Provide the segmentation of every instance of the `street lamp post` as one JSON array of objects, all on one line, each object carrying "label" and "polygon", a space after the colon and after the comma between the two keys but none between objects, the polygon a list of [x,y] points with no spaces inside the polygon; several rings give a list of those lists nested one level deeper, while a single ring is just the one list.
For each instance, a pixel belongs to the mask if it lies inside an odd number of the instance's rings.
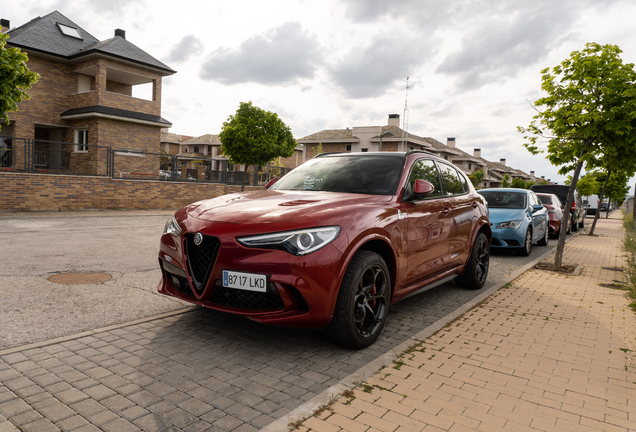
[{"label": "street lamp post", "polygon": [[379,150],[381,153],[382,149],[382,138],[386,136],[393,136],[393,133],[389,131],[382,133],[380,136]]}]

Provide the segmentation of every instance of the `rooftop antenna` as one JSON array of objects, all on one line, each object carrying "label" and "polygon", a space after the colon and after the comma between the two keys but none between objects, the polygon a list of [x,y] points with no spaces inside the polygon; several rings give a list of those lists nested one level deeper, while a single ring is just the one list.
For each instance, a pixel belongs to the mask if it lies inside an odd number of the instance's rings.
[{"label": "rooftop antenna", "polygon": [[407,152],[407,143],[406,145],[408,130],[408,113],[409,113],[407,101],[408,99],[408,90],[414,87],[414,85],[409,85],[409,81],[410,77],[408,75],[406,78],[405,94],[406,93],[405,99],[405,103],[403,119],[402,136],[402,150]]}]

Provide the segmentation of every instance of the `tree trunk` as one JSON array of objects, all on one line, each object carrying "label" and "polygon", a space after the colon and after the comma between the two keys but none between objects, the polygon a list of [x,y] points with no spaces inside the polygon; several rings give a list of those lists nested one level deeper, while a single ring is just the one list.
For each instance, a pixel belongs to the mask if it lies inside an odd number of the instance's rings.
[{"label": "tree trunk", "polygon": [[[565,204],[565,212],[564,219],[569,222],[570,221],[571,207],[574,197],[574,192],[583,164],[582,156],[587,152],[584,149],[581,154],[572,178],[572,180]],[[561,270],[563,259],[563,254],[566,237],[567,225],[567,221],[566,224],[561,223],[561,227],[558,242],[555,254],[555,259],[554,268],[557,272]],[[577,221],[573,222],[577,224]]]},{"label": "tree trunk", "polygon": [[247,177],[247,173],[248,165],[245,165],[244,168],[244,175],[242,181],[241,193],[242,191],[243,193],[245,185],[245,181]]},{"label": "tree trunk", "polygon": [[600,213],[600,209],[601,205],[603,199],[610,175],[612,170],[608,168],[608,170],[604,184],[600,194],[599,199],[597,206],[597,210],[594,219],[589,235],[591,236],[594,235],[594,232],[597,221]]}]

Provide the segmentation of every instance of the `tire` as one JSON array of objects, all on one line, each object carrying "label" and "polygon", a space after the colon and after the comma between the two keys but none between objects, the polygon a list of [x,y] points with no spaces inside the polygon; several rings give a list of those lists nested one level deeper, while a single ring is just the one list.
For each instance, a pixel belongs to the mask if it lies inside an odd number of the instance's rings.
[{"label": "tire", "polygon": [[490,245],[486,235],[482,233],[479,233],[475,241],[468,261],[463,274],[455,278],[455,281],[458,286],[468,289],[476,290],[482,288],[486,281],[489,269],[489,253]]},{"label": "tire", "polygon": [[537,243],[538,246],[547,246],[548,244],[549,231],[550,230],[546,229],[544,237],[540,240]]},{"label": "tire", "polygon": [[583,220],[579,223],[578,227],[582,229],[585,227],[585,216],[581,219]]},{"label": "tire", "polygon": [[[568,223],[567,226],[566,234],[571,234],[572,232],[572,227],[570,223]],[[563,224],[563,221],[562,222]]]},{"label": "tire", "polygon": [[332,321],[327,327],[326,331],[329,338],[336,343],[354,349],[361,349],[369,346],[377,339],[383,328],[387,319],[391,295],[391,278],[386,264],[380,255],[373,252],[361,250],[356,253],[348,266],[341,284]]},{"label": "tire", "polygon": [[577,232],[578,230],[578,222],[574,217],[574,215],[573,215],[571,224],[570,224],[572,232]]},{"label": "tire", "polygon": [[532,231],[528,228],[525,235],[524,246],[516,251],[517,255],[522,256],[529,256],[531,252],[532,246]]}]

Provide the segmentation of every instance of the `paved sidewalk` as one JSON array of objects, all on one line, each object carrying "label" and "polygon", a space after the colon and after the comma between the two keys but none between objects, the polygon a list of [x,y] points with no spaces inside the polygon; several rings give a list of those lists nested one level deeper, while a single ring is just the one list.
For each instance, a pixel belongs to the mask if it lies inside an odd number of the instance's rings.
[{"label": "paved sidewalk", "polygon": [[482,303],[423,342],[401,354],[393,365],[383,369],[332,404],[298,425],[298,431],[335,432],[342,430],[366,432],[385,431],[516,431],[636,431],[636,314],[629,307],[623,291],[599,286],[623,281],[622,272],[603,268],[624,266],[621,247],[622,224],[618,211],[609,220],[600,219],[595,230],[599,237],[579,236],[566,245],[563,263],[581,266],[581,274],[566,276],[547,271],[529,270]]}]

